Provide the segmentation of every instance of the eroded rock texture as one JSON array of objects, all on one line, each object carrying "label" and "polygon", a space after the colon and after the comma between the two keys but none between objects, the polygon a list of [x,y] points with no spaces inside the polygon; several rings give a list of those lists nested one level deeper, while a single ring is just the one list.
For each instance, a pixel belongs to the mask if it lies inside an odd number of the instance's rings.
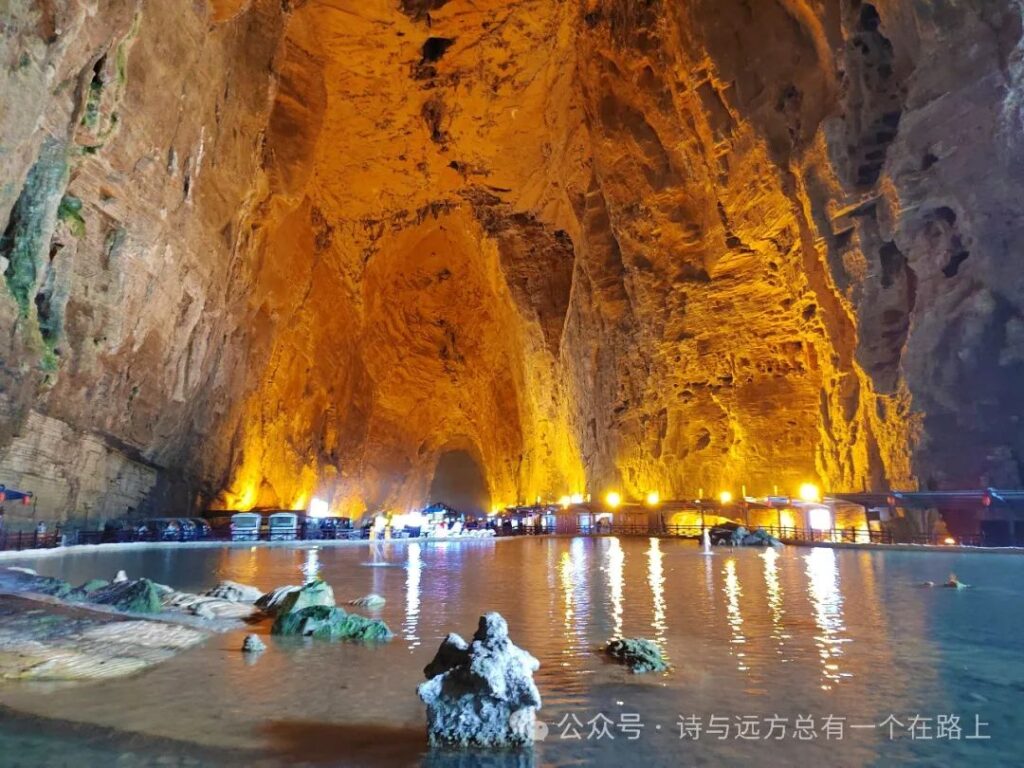
[{"label": "eroded rock texture", "polygon": [[815,478],[831,489],[1017,484],[1024,329],[1019,247],[1022,105],[1021,8],[1016,1],[703,0],[301,1],[15,0],[4,33],[0,103],[0,218],[3,260],[0,480],[40,490],[40,511],[53,516],[115,513],[144,503],[303,506],[314,493],[348,514],[424,502],[441,455],[464,450],[480,464],[494,505],[616,487],[632,497],[656,487],[666,499],[729,486],[764,494]]}]

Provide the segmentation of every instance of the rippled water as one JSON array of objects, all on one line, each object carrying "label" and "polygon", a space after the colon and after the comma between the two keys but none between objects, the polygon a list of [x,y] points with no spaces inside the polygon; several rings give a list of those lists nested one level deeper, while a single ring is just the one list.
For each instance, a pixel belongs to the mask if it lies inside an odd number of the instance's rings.
[{"label": "rippled water", "polygon": [[[401,542],[332,547],[176,549],[84,553],[23,563],[76,583],[120,569],[189,591],[229,578],[268,589],[319,574],[333,586],[339,603],[375,591],[388,599],[378,614],[395,630],[395,642],[380,648],[268,638],[269,650],[251,664],[238,652],[244,632],[229,633],[141,675],[126,680],[57,688],[4,684],[0,702],[16,711],[74,722],[57,724],[7,712],[0,724],[0,764],[81,765],[138,764],[230,764],[447,765],[443,756],[423,756],[423,709],[413,690],[445,633],[471,634],[482,611],[499,610],[509,621],[513,640],[541,659],[537,680],[549,733],[535,750],[536,765],[814,765],[1010,765],[1024,763],[1019,743],[1024,667],[1021,645],[1024,557],[789,548],[782,551],[720,550],[705,558],[690,541],[603,537],[431,543]],[[599,650],[608,638],[640,635],[657,641],[674,667],[665,676],[634,676],[605,660]],[[951,569],[974,588],[963,591],[921,588],[922,580],[942,581]],[[959,715],[960,739],[938,738],[938,716]],[[680,739],[680,717],[691,738],[696,723],[703,727],[699,739]],[[728,724],[725,739],[707,729]],[[623,726],[640,725],[635,741]]]}]

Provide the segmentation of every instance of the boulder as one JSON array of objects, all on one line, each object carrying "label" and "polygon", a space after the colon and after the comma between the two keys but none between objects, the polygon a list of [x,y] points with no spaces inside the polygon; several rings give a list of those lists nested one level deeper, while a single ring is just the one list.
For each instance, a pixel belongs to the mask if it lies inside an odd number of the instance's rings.
[{"label": "boulder", "polygon": [[385,598],[376,594],[370,594],[365,596],[349,601],[349,605],[366,608],[378,608],[384,606],[386,602]]},{"label": "boulder", "polygon": [[114,583],[118,583],[127,582],[128,578],[126,573],[123,569],[118,571],[113,580]]},{"label": "boulder", "polygon": [[253,605],[245,603],[240,603],[220,598],[190,593],[172,591],[161,596],[164,608],[188,612],[206,620],[220,619],[237,620],[247,618],[257,613],[258,609]]},{"label": "boulder", "polygon": [[245,637],[241,650],[246,653],[260,653],[266,650],[266,646],[259,636],[254,634],[249,634]]},{"label": "boulder", "polygon": [[255,605],[264,612],[272,616],[277,614],[284,599],[292,593],[301,589],[301,586],[291,585],[276,588],[270,592],[264,594],[256,600]]},{"label": "boulder", "polygon": [[157,586],[148,579],[142,578],[137,580],[127,581],[117,581],[92,592],[88,596],[88,601],[97,604],[110,606],[122,611],[134,613],[157,613],[163,609],[161,593]]},{"label": "boulder", "polygon": [[294,611],[280,612],[271,629],[271,635],[311,637],[336,640],[350,640],[368,642],[379,642],[391,640],[393,634],[384,622],[378,619],[371,619],[355,614],[347,612],[336,606],[313,605]]},{"label": "boulder", "polygon": [[335,606],[335,599],[332,588],[325,582],[319,579],[315,579],[300,587],[290,586],[280,587],[262,596],[256,601],[256,605],[265,612],[271,615],[277,615],[300,611],[306,608],[315,606],[330,607]]},{"label": "boulder", "polygon": [[222,599],[232,602],[252,604],[257,602],[263,595],[262,591],[256,587],[226,580],[221,582],[216,586],[204,593],[205,596]]},{"label": "boulder", "polygon": [[668,664],[664,661],[660,649],[653,641],[642,638],[622,638],[610,642],[606,647],[605,651],[608,655],[630,668],[633,673],[638,674],[652,672],[662,672],[668,670]]},{"label": "boulder", "polygon": [[0,569],[0,588],[14,592],[29,592],[67,599],[72,595],[74,588],[68,583],[60,579],[38,575],[28,569],[12,568]]},{"label": "boulder", "polygon": [[428,681],[418,686],[418,695],[427,706],[427,731],[431,745],[485,748],[504,748],[533,744],[537,711],[541,706],[541,698],[533,679],[533,672],[539,668],[539,662],[530,654],[514,645],[509,638],[507,624],[500,614],[492,612],[482,616],[472,642],[468,644],[458,635],[450,634],[442,643],[434,659],[423,669]]},{"label": "boulder", "polygon": [[783,542],[767,533],[763,528],[759,528],[744,537],[742,544],[748,546],[771,546],[780,547],[784,546]]}]

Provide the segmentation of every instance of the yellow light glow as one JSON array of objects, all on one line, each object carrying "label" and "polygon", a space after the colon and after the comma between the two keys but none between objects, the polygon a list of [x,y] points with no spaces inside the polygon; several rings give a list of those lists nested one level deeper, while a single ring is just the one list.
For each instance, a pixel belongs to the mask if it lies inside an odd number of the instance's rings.
[{"label": "yellow light glow", "polygon": [[946,537],[943,542],[947,545],[954,545],[956,542],[954,538],[950,537]]},{"label": "yellow light glow", "polygon": [[799,489],[799,497],[804,501],[811,503],[819,501],[821,497],[820,490],[814,483],[803,483]]},{"label": "yellow light glow", "polygon": [[559,498],[558,503],[562,508],[567,508],[571,505],[572,501],[570,496],[566,495]]},{"label": "yellow light glow", "polygon": [[495,505],[491,507],[490,516],[495,516],[499,514],[502,510],[501,505]]},{"label": "yellow light glow", "polygon": [[733,499],[733,496],[731,492],[726,490],[720,491],[719,498],[720,502],[724,505],[731,503]]},{"label": "yellow light glow", "polygon": [[817,531],[826,531],[832,528],[832,518],[830,510],[824,507],[814,507],[809,510],[808,515],[808,520],[810,528]]},{"label": "yellow light glow", "polygon": [[614,509],[620,506],[622,500],[621,496],[618,492],[612,491],[607,494],[605,498],[606,504],[609,508]]},{"label": "yellow light glow", "polygon": [[309,516],[313,518],[324,518],[329,516],[329,507],[327,502],[318,498],[313,498],[310,503],[309,508]]},{"label": "yellow light glow", "polygon": [[658,491],[651,490],[653,491],[649,491],[646,497],[646,501],[647,505],[652,507],[657,506],[660,502],[660,495]]},{"label": "yellow light glow", "polygon": [[581,504],[584,502],[584,498],[583,494],[577,493],[571,496],[570,500],[572,504]]}]

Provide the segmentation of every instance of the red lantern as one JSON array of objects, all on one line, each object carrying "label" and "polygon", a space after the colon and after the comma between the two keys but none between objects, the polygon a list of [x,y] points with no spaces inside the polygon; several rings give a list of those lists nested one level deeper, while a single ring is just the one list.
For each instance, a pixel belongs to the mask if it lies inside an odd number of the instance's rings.
[{"label": "red lantern", "polygon": [[989,493],[985,493],[982,497],[982,505],[985,507],[990,507],[992,502],[992,498]]},{"label": "red lantern", "polygon": [[4,502],[6,499],[6,494],[4,491],[0,491],[0,503]]},{"label": "red lantern", "polygon": [[22,502],[23,506],[27,506],[30,505],[30,495],[26,494],[22,496]]}]

